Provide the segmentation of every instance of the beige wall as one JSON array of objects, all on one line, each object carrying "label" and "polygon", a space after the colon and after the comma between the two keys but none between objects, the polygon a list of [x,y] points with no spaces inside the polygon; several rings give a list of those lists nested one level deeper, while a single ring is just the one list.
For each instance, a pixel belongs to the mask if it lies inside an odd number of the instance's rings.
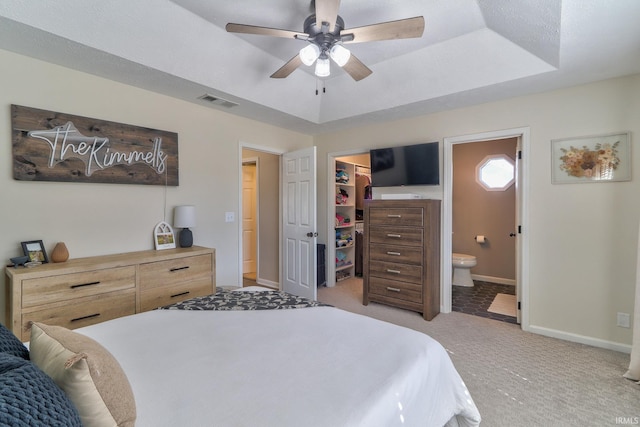
[{"label": "beige wall", "polygon": [[[153,248],[152,234],[154,226],[165,218],[171,224],[173,206],[193,203],[196,207],[197,223],[193,230],[195,244],[217,248],[217,285],[239,285],[239,213],[240,169],[239,142],[271,147],[281,151],[297,149],[313,145],[311,137],[160,95],[0,50],[0,136],[0,192],[1,196],[0,219],[3,228],[0,243],[0,258],[7,262],[9,258],[21,254],[20,241],[42,239],[49,253],[57,241],[65,241],[72,258],[149,249]],[[14,181],[12,175],[10,103],[177,132],[179,136],[180,185],[166,190],[166,213],[164,207],[165,190],[161,186],[35,182]],[[235,212],[236,222],[225,223],[225,212]],[[0,283],[4,285],[4,274]]]},{"label": "beige wall", "polygon": [[[471,269],[472,274],[496,278],[503,281],[493,280],[499,284],[515,280],[515,239],[508,234],[516,232],[515,222],[516,202],[514,184],[503,191],[488,191],[476,181],[476,166],[489,155],[503,154],[514,160],[517,140],[512,138],[502,140],[460,144],[453,145],[452,226],[452,252],[477,256],[477,266]],[[480,244],[473,238],[478,235],[485,235],[486,243]]]},{"label": "beige wall", "polygon": [[[388,123],[382,123],[319,136],[314,139],[318,149],[318,182],[326,182],[326,154],[366,147],[370,148],[433,141],[443,142],[443,138],[525,127],[530,127],[530,147],[528,195],[529,230],[524,230],[528,235],[529,246],[528,291],[530,329],[539,332],[560,335],[566,338],[589,338],[592,342],[606,345],[618,343],[629,345],[631,341],[631,329],[616,327],[616,312],[633,313],[638,223],[640,216],[640,181],[638,177],[640,150],[632,148],[633,180],[629,182],[591,184],[551,185],[551,139],[625,131],[631,131],[633,141],[640,135],[640,74],[571,88],[464,108]],[[319,185],[319,222],[326,224],[326,186]],[[438,198],[442,198],[442,186],[435,188],[418,188],[411,191]]]},{"label": "beige wall", "polygon": [[259,158],[258,181],[259,213],[258,211],[259,226],[258,252],[259,250],[258,282],[270,286],[279,285],[279,248],[280,219],[279,215],[280,185],[280,156],[255,150],[243,149],[242,154],[244,158]]}]

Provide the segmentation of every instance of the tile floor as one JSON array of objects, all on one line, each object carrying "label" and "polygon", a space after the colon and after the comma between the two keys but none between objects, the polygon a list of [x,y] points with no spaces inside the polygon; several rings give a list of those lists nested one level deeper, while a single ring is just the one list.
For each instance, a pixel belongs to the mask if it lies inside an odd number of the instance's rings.
[{"label": "tile floor", "polygon": [[480,281],[474,281],[474,287],[470,287],[452,286],[452,311],[455,311],[506,322],[516,324],[517,322],[515,317],[492,313],[487,311],[493,300],[498,293],[515,295],[515,287],[510,285],[504,285]]}]

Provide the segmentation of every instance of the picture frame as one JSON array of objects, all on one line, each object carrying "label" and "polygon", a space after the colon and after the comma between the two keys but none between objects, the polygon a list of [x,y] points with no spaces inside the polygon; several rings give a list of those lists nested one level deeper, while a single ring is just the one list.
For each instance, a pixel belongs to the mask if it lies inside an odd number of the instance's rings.
[{"label": "picture frame", "polygon": [[161,250],[175,248],[176,246],[175,240],[175,236],[172,228],[167,222],[161,221],[155,226],[154,231],[154,242],[156,250]]},{"label": "picture frame", "polygon": [[627,181],[631,180],[630,132],[620,132],[600,135],[551,140],[551,151],[552,183],[557,184],[606,182]]},{"label": "picture frame", "polygon": [[20,243],[22,247],[24,255],[29,257],[29,262],[38,263],[48,263],[48,258],[42,240],[33,240],[31,241],[25,241]]}]

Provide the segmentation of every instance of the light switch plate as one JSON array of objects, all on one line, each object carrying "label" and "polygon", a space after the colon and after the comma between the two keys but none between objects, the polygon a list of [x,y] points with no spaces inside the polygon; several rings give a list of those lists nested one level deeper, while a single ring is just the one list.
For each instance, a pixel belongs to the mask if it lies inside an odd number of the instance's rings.
[{"label": "light switch plate", "polygon": [[235,218],[234,217],[234,212],[226,212],[225,215],[225,222],[234,222]]}]

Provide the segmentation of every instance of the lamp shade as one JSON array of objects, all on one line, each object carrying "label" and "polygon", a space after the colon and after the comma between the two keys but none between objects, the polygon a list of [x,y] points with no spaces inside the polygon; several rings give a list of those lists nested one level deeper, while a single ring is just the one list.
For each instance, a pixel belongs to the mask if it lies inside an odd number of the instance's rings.
[{"label": "lamp shade", "polygon": [[329,54],[336,64],[342,67],[349,61],[351,54],[349,50],[340,45],[336,44],[331,49]]},{"label": "lamp shade", "polygon": [[191,205],[183,205],[181,206],[176,206],[174,209],[174,219],[173,223],[174,227],[179,228],[187,228],[194,227],[196,223],[195,218],[195,206]]},{"label": "lamp shade", "polygon": [[300,50],[299,55],[300,58],[303,63],[308,66],[312,65],[315,60],[320,56],[320,50],[318,46],[314,44],[310,44]]},{"label": "lamp shade", "polygon": [[321,77],[326,77],[330,75],[330,67],[329,58],[327,57],[321,57],[316,61],[315,74],[316,76]]}]

